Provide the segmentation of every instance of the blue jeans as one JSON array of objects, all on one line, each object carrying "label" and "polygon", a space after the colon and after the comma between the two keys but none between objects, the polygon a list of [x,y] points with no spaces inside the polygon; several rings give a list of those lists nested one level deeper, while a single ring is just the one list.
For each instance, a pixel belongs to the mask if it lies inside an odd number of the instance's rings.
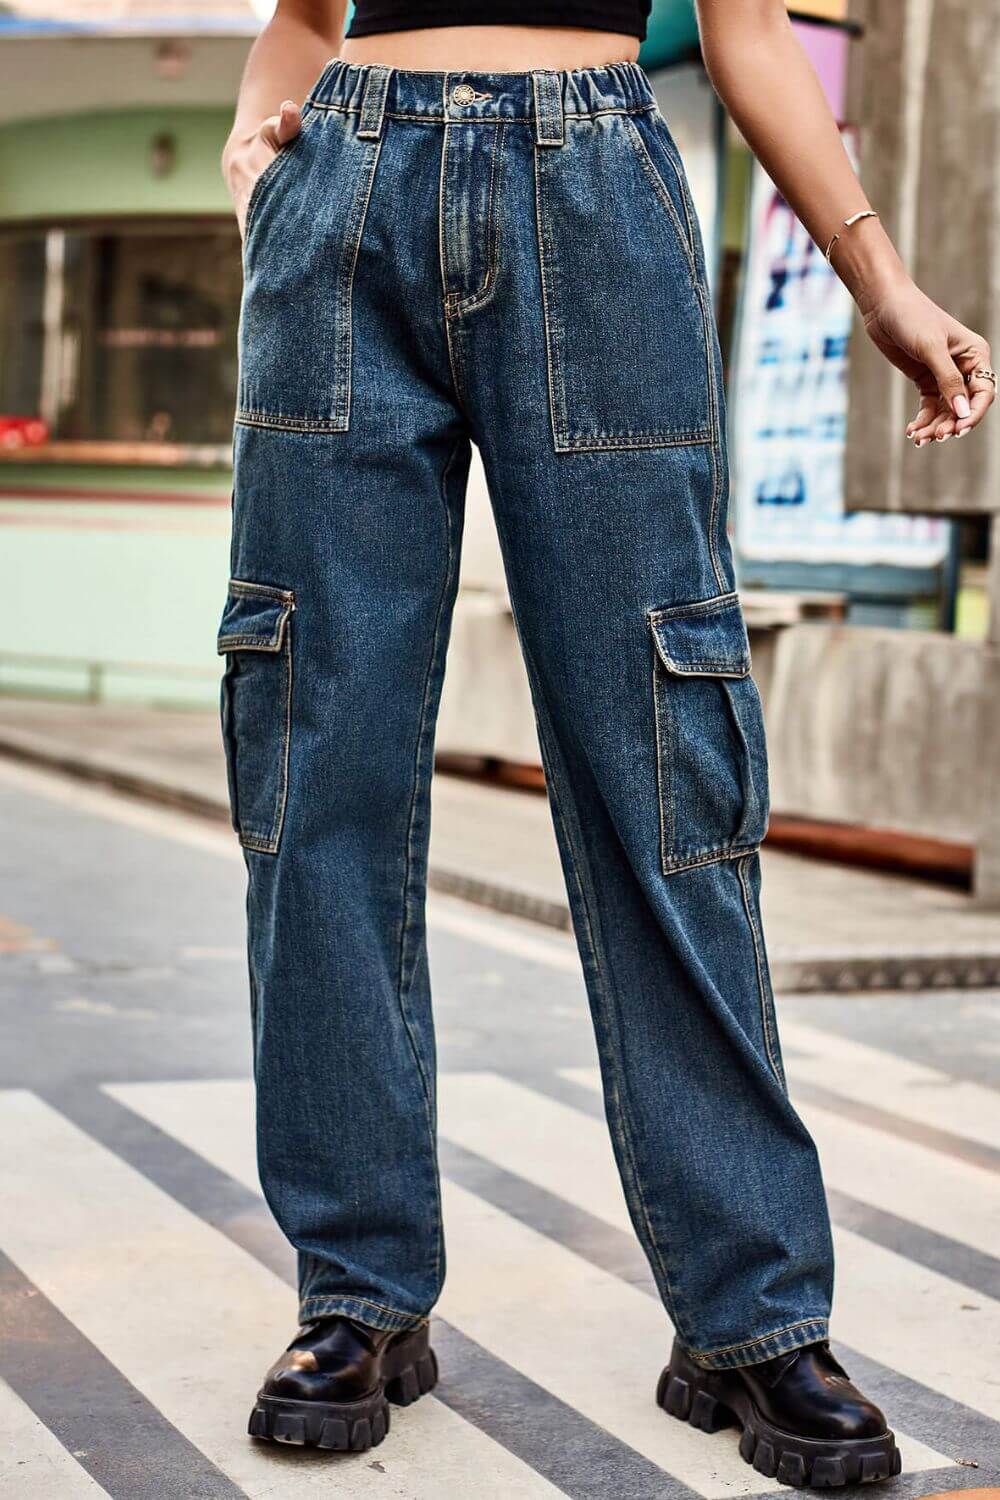
[{"label": "blue jeans", "polygon": [[261,1181],[272,1210],[299,1254],[302,1318],[343,1312],[384,1330],[418,1326],[439,1296],[444,1260],[435,1138],[435,1055],[424,926],[429,797],[435,720],[455,591],[471,439],[482,452],[534,703],[556,827],[595,1025],[610,1131],[633,1220],[681,1342],[709,1368],[752,1362],[825,1336],[833,1273],[829,1226],[814,1145],[786,1096],[760,919],[758,855],[768,804],[764,732],[727,540],[727,471],[720,363],[696,218],[678,153],[643,72],[629,64],[569,73],[441,75],[330,63],[306,104],[303,130],[255,184],[246,226],[231,580],[218,646],[228,656],[222,703],[234,823],[245,848]]}]

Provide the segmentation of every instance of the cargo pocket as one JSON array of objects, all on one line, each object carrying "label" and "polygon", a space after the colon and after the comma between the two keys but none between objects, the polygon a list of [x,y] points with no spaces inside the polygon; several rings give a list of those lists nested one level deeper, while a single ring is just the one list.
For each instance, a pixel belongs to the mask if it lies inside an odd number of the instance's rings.
[{"label": "cargo pocket", "polygon": [[267,853],[278,852],[287,795],[292,693],[291,615],[295,607],[294,594],[289,590],[233,579],[229,584],[227,601],[218,637],[217,650],[228,657],[221,690],[221,712],[233,826],[245,848]]},{"label": "cargo pocket", "polygon": [[728,595],[648,612],[652,636],[662,868],[666,874],[736,856],[757,849],[766,832],[768,812],[767,758],[761,701],[752,678],[749,644],[737,595]]}]

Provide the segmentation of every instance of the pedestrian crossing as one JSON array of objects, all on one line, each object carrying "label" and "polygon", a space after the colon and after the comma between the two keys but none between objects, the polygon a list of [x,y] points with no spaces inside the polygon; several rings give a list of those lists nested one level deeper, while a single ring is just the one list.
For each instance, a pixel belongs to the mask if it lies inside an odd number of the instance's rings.
[{"label": "pedestrian crossing", "polygon": [[795,1021],[781,1026],[782,1047],[788,1056],[790,1078],[800,1083],[834,1088],[837,1093],[864,1106],[870,1105],[895,1114],[917,1126],[930,1127],[1000,1150],[1000,1094],[979,1084],[955,1078],[922,1063]]},{"label": "pedestrian crossing", "polygon": [[33,1500],[98,1500],[105,1492],[4,1380],[0,1379],[0,1494],[4,1497],[31,1496]]},{"label": "pedestrian crossing", "polygon": [[[330,1492],[330,1476],[321,1462],[277,1469],[274,1452],[246,1441],[244,1428],[250,1388],[288,1338],[295,1306],[284,1279],[43,1100],[24,1089],[0,1092],[2,1248],[23,1274],[233,1486],[254,1500]],[[446,1176],[444,1196],[450,1267],[439,1315],[491,1356],[525,1376],[664,1474],[665,1493],[721,1499],[772,1492],[766,1481],[739,1460],[733,1434],[706,1435],[664,1418],[651,1400],[652,1384],[669,1346],[670,1327],[651,1293]],[[853,1231],[839,1228],[835,1331],[844,1342],[1000,1426],[1000,1395],[993,1356],[1000,1343],[1000,1304]],[[617,1235],[632,1234],[604,1123],[534,1086],[491,1071],[440,1076],[441,1137],[501,1173],[565,1201]],[[933,1232],[945,1232],[988,1255],[994,1249],[1000,1182],[983,1169],[807,1105],[830,1180]],[[476,1497],[527,1499],[566,1492],[474,1421],[434,1396],[394,1415],[391,1443],[377,1452],[378,1470],[358,1455],[337,1465],[337,1495],[374,1495],[388,1472],[413,1500],[466,1492],[473,1473]],[[258,1193],[253,1147],[253,1090],[244,1079],[105,1084],[107,1097],[246,1189]],[[83,1497],[103,1492],[9,1387],[0,1386],[0,1431],[21,1469],[0,1468],[0,1497],[36,1496]],[[940,1487],[961,1456],[937,1450],[920,1431],[899,1433],[906,1471],[928,1474],[927,1488]],[[591,1092],[599,1086],[595,1069],[566,1069],[563,1076]],[[59,1205],[57,1213],[39,1214],[39,1204]]]}]

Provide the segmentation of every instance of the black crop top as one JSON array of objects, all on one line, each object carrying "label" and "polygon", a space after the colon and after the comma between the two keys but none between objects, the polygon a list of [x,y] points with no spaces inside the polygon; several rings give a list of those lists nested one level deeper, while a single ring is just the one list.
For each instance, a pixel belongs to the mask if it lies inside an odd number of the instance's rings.
[{"label": "black crop top", "polygon": [[644,39],[652,0],[358,0],[347,36],[356,37],[394,31],[465,25],[526,25],[582,28],[629,35]]}]

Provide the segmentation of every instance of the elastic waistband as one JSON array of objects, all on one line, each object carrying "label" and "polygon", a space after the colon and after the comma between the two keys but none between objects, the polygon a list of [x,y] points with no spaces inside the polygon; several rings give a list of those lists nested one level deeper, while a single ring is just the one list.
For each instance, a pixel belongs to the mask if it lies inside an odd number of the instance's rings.
[{"label": "elastic waistband", "polygon": [[643,111],[654,106],[656,100],[645,73],[635,63],[625,62],[599,68],[559,72],[540,70],[520,73],[428,72],[393,69],[375,64],[355,65],[336,58],[329,63],[309,96],[313,105],[360,116],[359,134],[378,137],[385,119],[401,118],[436,124],[517,122],[535,125],[539,144],[562,144],[564,119]]}]

